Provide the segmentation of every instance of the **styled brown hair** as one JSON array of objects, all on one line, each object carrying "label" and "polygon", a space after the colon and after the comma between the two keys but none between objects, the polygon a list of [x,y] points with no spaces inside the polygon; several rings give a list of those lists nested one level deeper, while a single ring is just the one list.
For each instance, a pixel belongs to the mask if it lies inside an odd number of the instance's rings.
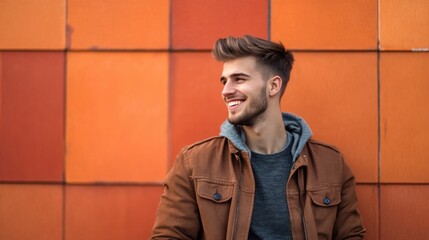
[{"label": "styled brown hair", "polygon": [[230,36],[226,38],[221,38],[216,41],[214,48],[212,52],[216,60],[223,62],[243,57],[251,56],[255,57],[257,62],[262,68],[262,73],[265,77],[280,76],[282,80],[281,95],[282,96],[285,90],[290,77],[290,74],[294,60],[293,54],[285,48],[281,42],[273,42],[248,35],[241,37],[234,37]]}]

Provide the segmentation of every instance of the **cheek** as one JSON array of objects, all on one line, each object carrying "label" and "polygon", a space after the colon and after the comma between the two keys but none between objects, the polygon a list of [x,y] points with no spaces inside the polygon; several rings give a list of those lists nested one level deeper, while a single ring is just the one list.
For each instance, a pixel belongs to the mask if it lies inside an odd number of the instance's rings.
[{"label": "cheek", "polygon": [[237,86],[236,90],[241,93],[247,95],[254,95],[255,93],[259,93],[261,90],[262,86],[258,86],[243,84]]}]

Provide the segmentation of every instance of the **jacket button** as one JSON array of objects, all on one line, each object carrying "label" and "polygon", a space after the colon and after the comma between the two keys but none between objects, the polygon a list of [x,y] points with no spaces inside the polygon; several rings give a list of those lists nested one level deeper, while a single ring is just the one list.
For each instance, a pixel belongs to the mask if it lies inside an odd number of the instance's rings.
[{"label": "jacket button", "polygon": [[213,199],[217,201],[221,200],[222,196],[220,193],[217,192],[213,195]]},{"label": "jacket button", "polygon": [[325,197],[323,201],[325,205],[330,205],[331,201],[328,197]]}]

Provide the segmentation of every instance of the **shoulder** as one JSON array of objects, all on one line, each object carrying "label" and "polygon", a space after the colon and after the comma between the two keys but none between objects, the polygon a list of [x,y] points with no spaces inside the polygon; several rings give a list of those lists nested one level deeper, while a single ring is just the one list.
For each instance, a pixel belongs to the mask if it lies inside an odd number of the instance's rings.
[{"label": "shoulder", "polygon": [[306,147],[306,152],[309,156],[313,164],[320,167],[324,166],[331,167],[336,166],[340,167],[344,164],[344,160],[343,155],[340,150],[336,147],[330,144],[325,143],[314,139],[310,139],[307,143]]},{"label": "shoulder", "polygon": [[223,179],[229,179],[228,174],[235,171],[230,171],[234,166],[231,156],[231,149],[234,148],[230,143],[228,139],[224,137],[218,136],[206,139],[187,146],[183,148],[176,159],[176,164],[184,166],[187,170],[187,174],[196,178],[202,178],[200,177],[208,178],[215,175]]},{"label": "shoulder", "polygon": [[222,157],[225,153],[229,152],[230,146],[228,139],[222,136],[214,136],[216,137],[211,137],[194,143],[183,148],[182,149],[179,154],[179,157],[182,157],[186,159],[190,162],[201,161],[208,161],[208,159],[218,159]]},{"label": "shoulder", "polygon": [[306,154],[308,154],[307,160],[308,166],[309,181],[313,186],[317,186],[321,183],[327,183],[337,185],[342,185],[344,180],[345,179],[351,177],[352,175],[348,168],[347,164],[342,154],[339,149],[332,145],[315,140],[309,140],[307,144]]},{"label": "shoulder", "polygon": [[309,139],[308,144],[309,147],[313,149],[316,149],[322,151],[332,152],[332,154],[341,154],[340,150],[336,147],[334,145],[328,144],[324,142],[313,139]]},{"label": "shoulder", "polygon": [[181,150],[184,152],[194,152],[210,150],[216,149],[220,146],[224,145],[228,143],[228,141],[225,137],[221,136],[216,136],[208,138],[194,143],[186,146]]}]

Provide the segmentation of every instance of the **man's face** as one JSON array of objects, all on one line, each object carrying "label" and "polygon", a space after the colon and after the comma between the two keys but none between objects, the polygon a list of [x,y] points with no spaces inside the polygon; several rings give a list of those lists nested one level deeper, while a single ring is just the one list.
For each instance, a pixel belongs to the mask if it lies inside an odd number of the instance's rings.
[{"label": "man's face", "polygon": [[251,126],[255,124],[258,120],[263,119],[263,116],[268,106],[267,95],[267,89],[266,82],[263,77],[254,57],[244,57],[224,62],[224,65],[221,80],[223,86],[222,97],[228,109],[228,120],[231,124]]}]

